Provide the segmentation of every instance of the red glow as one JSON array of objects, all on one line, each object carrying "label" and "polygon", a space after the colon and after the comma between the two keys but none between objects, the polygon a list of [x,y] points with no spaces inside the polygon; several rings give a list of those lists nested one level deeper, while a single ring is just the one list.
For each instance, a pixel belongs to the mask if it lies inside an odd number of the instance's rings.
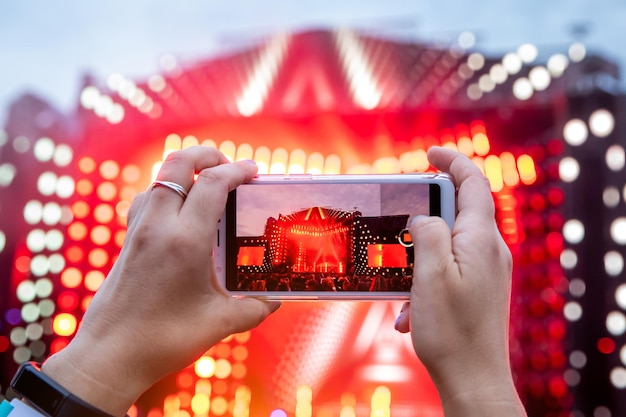
[{"label": "red glow", "polygon": [[368,267],[407,267],[406,252],[406,248],[399,244],[371,244],[367,246],[367,253]]},{"label": "red glow", "polygon": [[58,338],[53,340],[50,346],[50,353],[52,354],[56,353],[60,351],[67,346],[69,342],[67,339],[63,338]]},{"label": "red glow", "polygon": [[64,311],[72,311],[77,308],[79,303],[79,299],[78,295],[74,292],[70,291],[65,291],[58,295],[57,303],[60,309]]},{"label": "red glow", "polygon": [[7,350],[11,344],[10,343],[8,338],[4,336],[0,335],[0,353],[7,351]]},{"label": "red glow", "polygon": [[264,262],[265,248],[261,246],[250,246],[239,248],[237,260],[237,265],[242,266],[262,266]]},{"label": "red glow", "polygon": [[600,352],[604,354],[610,354],[614,352],[615,348],[615,343],[611,338],[607,337],[602,337],[604,338],[599,339],[597,343],[597,347]]}]

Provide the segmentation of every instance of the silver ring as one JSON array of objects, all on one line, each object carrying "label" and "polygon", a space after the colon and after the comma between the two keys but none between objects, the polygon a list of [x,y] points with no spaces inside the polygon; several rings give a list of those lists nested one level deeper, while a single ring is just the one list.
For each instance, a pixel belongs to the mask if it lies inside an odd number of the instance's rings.
[{"label": "silver ring", "polygon": [[180,185],[174,182],[167,181],[155,180],[151,185],[151,189],[155,188],[157,186],[163,186],[168,188],[174,191],[178,194],[185,200],[188,194],[186,190]]}]

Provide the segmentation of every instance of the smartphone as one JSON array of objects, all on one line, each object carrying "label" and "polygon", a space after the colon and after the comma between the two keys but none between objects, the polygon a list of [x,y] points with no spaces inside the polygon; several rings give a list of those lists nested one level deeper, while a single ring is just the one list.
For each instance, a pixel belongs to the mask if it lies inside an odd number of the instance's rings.
[{"label": "smartphone", "polygon": [[219,223],[214,255],[219,279],[230,294],[236,297],[256,297],[285,300],[396,300],[409,298],[414,262],[413,244],[408,229],[409,222],[416,215],[441,216],[451,228],[455,219],[455,186],[446,173],[425,174],[337,175],[262,175],[230,192],[225,212]]}]

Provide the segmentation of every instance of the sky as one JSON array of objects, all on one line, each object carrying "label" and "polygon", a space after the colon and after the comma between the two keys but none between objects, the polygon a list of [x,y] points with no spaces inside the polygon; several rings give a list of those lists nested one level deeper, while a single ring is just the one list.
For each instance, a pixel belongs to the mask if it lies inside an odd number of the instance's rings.
[{"label": "sky", "polygon": [[191,62],[212,57],[239,47],[261,36],[280,31],[297,31],[316,28],[347,27],[366,30],[386,36],[399,36],[421,42],[442,42],[448,45],[457,41],[463,31],[472,31],[476,37],[474,49],[489,55],[500,56],[527,42],[534,43],[539,49],[539,59],[555,52],[565,53],[572,41],[583,41],[590,52],[600,54],[618,63],[622,69],[626,67],[626,32],[623,28],[626,17],[626,3],[622,0],[473,0],[343,0],[227,0],[116,0],[85,2],[66,0],[21,0],[0,2],[0,127],[4,122],[8,105],[24,92],[33,93],[48,101],[64,113],[71,113],[76,105],[83,76],[88,73],[103,81],[111,73],[118,72],[128,78],[142,80],[160,71],[159,60],[164,54],[172,54],[179,62]]}]

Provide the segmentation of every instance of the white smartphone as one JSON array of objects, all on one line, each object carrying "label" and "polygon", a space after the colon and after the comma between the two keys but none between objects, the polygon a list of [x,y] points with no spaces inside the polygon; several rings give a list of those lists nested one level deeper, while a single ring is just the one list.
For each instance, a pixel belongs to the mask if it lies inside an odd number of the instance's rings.
[{"label": "white smartphone", "polygon": [[414,260],[413,244],[407,229],[410,220],[417,215],[441,216],[451,228],[456,215],[455,186],[446,173],[426,174],[338,175],[261,175],[230,193],[226,209],[219,223],[214,255],[219,280],[230,294],[236,297],[256,297],[285,300],[396,300],[409,298]]}]

